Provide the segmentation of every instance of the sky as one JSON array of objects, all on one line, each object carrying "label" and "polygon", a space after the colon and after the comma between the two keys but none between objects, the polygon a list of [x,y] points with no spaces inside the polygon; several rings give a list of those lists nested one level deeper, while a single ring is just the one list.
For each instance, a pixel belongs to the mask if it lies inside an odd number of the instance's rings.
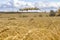
[{"label": "sky", "polygon": [[26,8],[31,7],[37,7],[41,9],[42,10],[55,10],[59,8],[60,6],[60,0],[0,0],[0,11],[19,11],[19,9],[24,8],[28,7]]}]

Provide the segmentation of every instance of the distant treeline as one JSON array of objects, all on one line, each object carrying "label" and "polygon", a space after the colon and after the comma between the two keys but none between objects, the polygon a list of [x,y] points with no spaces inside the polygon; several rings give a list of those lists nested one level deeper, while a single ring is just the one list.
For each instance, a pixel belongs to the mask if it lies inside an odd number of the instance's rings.
[{"label": "distant treeline", "polygon": [[40,13],[44,14],[42,13],[47,14],[48,13],[49,15],[47,16],[60,16],[60,9],[56,10],[58,11],[50,10],[50,12],[46,12],[47,11],[43,12],[0,12],[0,14],[20,14],[31,13],[31,14],[34,13]]}]

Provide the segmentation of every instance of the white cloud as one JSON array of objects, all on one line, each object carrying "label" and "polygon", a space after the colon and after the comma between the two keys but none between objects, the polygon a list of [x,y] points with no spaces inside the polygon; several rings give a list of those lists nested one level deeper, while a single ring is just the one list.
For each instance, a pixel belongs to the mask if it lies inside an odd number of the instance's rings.
[{"label": "white cloud", "polygon": [[33,3],[35,2],[31,3],[33,2],[29,2],[16,0],[14,2],[15,7],[19,7],[17,8],[24,7],[36,7],[34,6],[41,7],[56,7],[56,8],[60,7],[60,2],[47,2],[47,3],[40,1],[42,2]]},{"label": "white cloud", "polygon": [[[15,7],[19,8],[28,7],[36,7],[34,6],[41,7],[56,7],[56,8],[60,7],[60,2],[48,2],[46,3],[42,1],[46,1],[45,0],[34,3],[35,2],[28,2],[24,1],[20,0],[22,1],[18,0],[14,0],[14,2],[13,2]],[[9,0],[4,2],[3,0],[3,3],[0,3],[0,7],[2,4],[11,5],[10,1],[12,0]]]},{"label": "white cloud", "polygon": [[29,2],[22,1],[16,0],[14,2],[14,6],[19,8],[22,7],[20,8],[27,7],[35,7],[34,4],[35,3]]},{"label": "white cloud", "polygon": [[9,5],[7,6],[11,6],[13,5],[9,2],[13,2],[14,3],[14,7],[18,8],[31,7],[35,7],[35,6],[40,8],[43,7],[41,8],[48,7],[46,8],[50,7],[54,7],[56,8],[60,7],[60,2],[46,2],[48,3],[44,2],[42,2],[46,0],[41,1],[34,3],[36,2],[28,2],[20,0],[14,0],[14,2],[10,0],[9,0],[7,1],[3,2],[5,1],[1,2],[0,1],[0,6],[4,4]]},{"label": "white cloud", "polygon": [[3,5],[11,5],[10,1],[12,0],[8,0],[6,1],[0,2],[0,6]]},{"label": "white cloud", "polygon": [[60,2],[46,2],[48,3],[41,2],[36,3],[39,4],[36,6],[43,7],[56,7],[56,8],[60,7]]},{"label": "white cloud", "polygon": [[47,4],[49,5],[46,7],[56,7],[56,8],[60,7],[59,3],[60,5],[60,2],[51,2]]}]

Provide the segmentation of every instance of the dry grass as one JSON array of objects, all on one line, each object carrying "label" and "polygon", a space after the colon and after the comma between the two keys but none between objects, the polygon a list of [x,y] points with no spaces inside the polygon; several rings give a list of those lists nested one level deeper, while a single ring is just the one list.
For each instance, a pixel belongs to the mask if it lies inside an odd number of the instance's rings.
[{"label": "dry grass", "polygon": [[42,16],[44,17],[40,16],[42,17],[38,16],[41,14],[35,14],[37,13],[34,14],[30,13],[32,14],[28,14],[24,13],[26,14],[0,14],[1,15],[0,18],[0,40],[60,40],[60,17],[48,17]]}]

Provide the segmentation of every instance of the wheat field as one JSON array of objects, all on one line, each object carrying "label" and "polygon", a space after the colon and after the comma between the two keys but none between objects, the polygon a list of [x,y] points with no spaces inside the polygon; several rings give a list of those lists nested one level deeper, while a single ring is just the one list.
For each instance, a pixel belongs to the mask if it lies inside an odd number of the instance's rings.
[{"label": "wheat field", "polygon": [[[48,15],[48,17],[40,15],[40,12],[39,14],[35,13],[35,14],[32,13],[28,14],[30,13],[27,13],[23,14],[0,14],[0,40],[60,40],[60,17],[49,17]],[[44,13],[44,15],[45,15],[45,14]]]}]

